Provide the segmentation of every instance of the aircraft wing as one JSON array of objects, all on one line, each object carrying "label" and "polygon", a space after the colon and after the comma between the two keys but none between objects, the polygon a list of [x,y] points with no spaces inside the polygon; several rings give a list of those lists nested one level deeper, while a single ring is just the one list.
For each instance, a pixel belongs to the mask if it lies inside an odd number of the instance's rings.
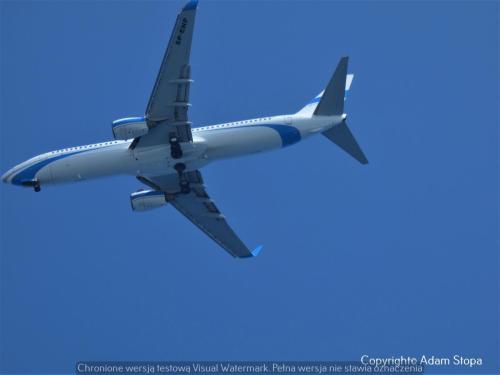
[{"label": "aircraft wing", "polygon": [[194,224],[204,232],[230,254],[235,257],[243,258],[255,256],[262,250],[262,245],[251,252],[231,228],[220,211],[207,193],[200,172],[196,170],[184,174],[191,188],[191,192],[188,194],[179,193],[179,177],[176,175],[169,175],[156,177],[138,178],[143,182],[157,190],[160,190],[166,193],[167,201]]},{"label": "aircraft wing", "polygon": [[197,6],[197,0],[191,0],[182,10],[178,16],[167,47],[146,111],[146,118],[150,131],[135,142],[135,147],[145,147],[168,142],[170,138],[175,137],[180,142],[188,142],[192,141],[191,125],[188,121],[189,93],[191,78],[189,61]]}]

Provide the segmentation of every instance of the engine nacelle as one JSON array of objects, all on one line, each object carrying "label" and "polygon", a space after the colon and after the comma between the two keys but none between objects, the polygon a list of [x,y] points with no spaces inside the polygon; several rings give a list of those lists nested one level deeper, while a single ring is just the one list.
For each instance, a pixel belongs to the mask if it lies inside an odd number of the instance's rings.
[{"label": "engine nacelle", "polygon": [[160,207],[168,203],[164,193],[160,191],[148,190],[143,190],[132,193],[130,197],[132,209],[135,211],[145,211]]},{"label": "engine nacelle", "polygon": [[148,133],[149,129],[145,117],[130,117],[116,120],[112,122],[112,129],[115,140],[125,140],[142,136]]}]

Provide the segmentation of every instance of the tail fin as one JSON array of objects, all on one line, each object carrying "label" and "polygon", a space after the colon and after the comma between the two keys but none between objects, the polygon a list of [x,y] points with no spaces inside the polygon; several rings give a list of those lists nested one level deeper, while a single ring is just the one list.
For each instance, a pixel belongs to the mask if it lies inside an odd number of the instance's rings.
[{"label": "tail fin", "polygon": [[[324,115],[326,116],[338,113],[326,114],[330,108],[339,111],[337,107],[341,107],[340,116],[343,112],[343,104],[351,85],[354,75],[352,74],[346,74],[347,70],[347,63],[348,57],[344,57],[340,61],[330,82],[327,88],[318,95],[297,113],[300,115]],[[335,102],[333,106],[331,104],[332,100]],[[341,91],[338,94],[337,91]],[[322,111],[319,114],[318,111]]]},{"label": "tail fin", "polygon": [[342,115],[344,112],[344,104],[348,61],[348,57],[342,57],[339,62],[336,69],[315,110],[313,115],[324,116]]},{"label": "tail fin", "polygon": [[[354,76],[351,74],[347,74],[348,61],[348,57],[342,57],[339,62],[335,71],[326,89],[301,110],[297,113],[302,115],[333,116],[340,116],[344,114],[344,103],[346,94],[349,90]],[[368,164],[367,159],[348,127],[345,118],[341,123],[322,133],[327,138],[338,146],[362,164]]]}]

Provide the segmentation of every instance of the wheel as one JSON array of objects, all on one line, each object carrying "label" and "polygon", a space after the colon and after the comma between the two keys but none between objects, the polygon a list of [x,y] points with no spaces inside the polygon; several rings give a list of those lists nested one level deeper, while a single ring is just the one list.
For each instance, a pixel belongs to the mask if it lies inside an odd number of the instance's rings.
[{"label": "wheel", "polygon": [[174,165],[174,169],[180,174],[181,174],[185,171],[186,167],[187,166],[183,163],[178,163]]},{"label": "wheel", "polygon": [[34,188],[35,193],[36,192],[40,192],[41,190],[41,189],[40,185],[35,185]]},{"label": "wheel", "polygon": [[172,148],[171,151],[171,157],[174,159],[178,159],[182,158],[183,155],[182,150],[174,148]]},{"label": "wheel", "polygon": [[170,141],[171,157],[174,159],[178,159],[182,158],[183,154],[180,144],[178,142],[177,138],[171,138]]},{"label": "wheel", "polygon": [[180,181],[180,185],[181,193],[185,194],[189,194],[191,191],[188,181]]}]

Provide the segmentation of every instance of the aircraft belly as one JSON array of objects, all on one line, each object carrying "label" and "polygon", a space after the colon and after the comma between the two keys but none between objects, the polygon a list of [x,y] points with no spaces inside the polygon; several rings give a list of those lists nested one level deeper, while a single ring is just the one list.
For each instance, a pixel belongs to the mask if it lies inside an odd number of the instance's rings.
[{"label": "aircraft belly", "polygon": [[223,129],[212,131],[200,132],[200,136],[204,138],[207,147],[206,154],[209,159],[227,158],[232,157],[256,153],[282,148],[282,141],[280,135],[272,129],[267,127],[251,126],[247,127],[243,127],[231,129]]},{"label": "aircraft belly", "polygon": [[[133,173],[135,165],[131,152],[125,148],[116,149],[110,148],[108,149],[95,150],[88,152],[82,152],[50,163],[47,167],[40,171],[41,173],[46,172],[45,177],[51,179],[45,182],[51,183],[71,182],[100,177],[109,175]],[[42,177],[36,176],[43,182]]]},{"label": "aircraft belly", "polygon": [[187,170],[195,170],[205,165],[208,161],[204,158],[206,147],[204,141],[198,137],[194,137],[194,142],[184,142],[180,144],[184,155],[180,158],[174,160],[171,156],[170,145],[163,145],[150,147],[138,148],[134,149],[134,155],[137,165],[137,175],[152,176],[156,176],[168,174],[176,174],[175,166],[178,162],[185,164]]},{"label": "aircraft belly", "polygon": [[36,174],[36,179],[44,183],[49,183],[53,181],[52,169],[50,165],[49,165],[39,170]]},{"label": "aircraft belly", "polygon": [[145,147],[137,148],[133,151],[137,169],[137,175],[160,175],[168,172],[171,173],[169,166],[170,150],[167,145],[160,145],[162,146]]}]

